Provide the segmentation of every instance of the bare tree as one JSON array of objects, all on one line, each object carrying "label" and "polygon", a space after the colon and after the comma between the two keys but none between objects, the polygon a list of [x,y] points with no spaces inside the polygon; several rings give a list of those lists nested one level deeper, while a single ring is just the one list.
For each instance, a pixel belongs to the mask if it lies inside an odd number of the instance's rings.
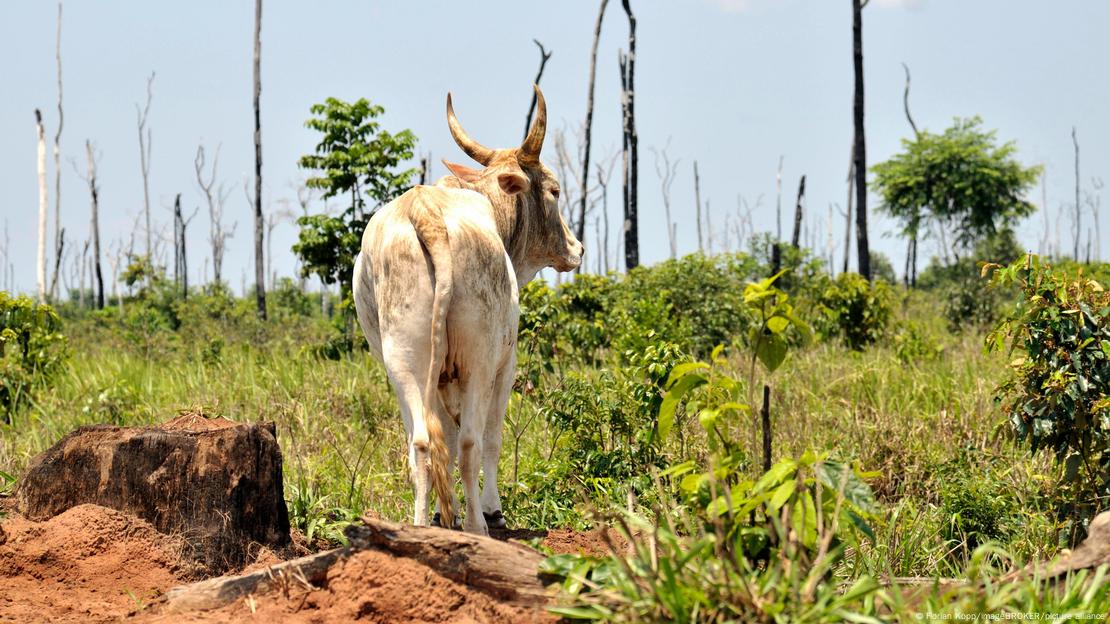
[{"label": "bare tree", "polygon": [[596,60],[604,13],[607,6],[608,0],[601,0],[595,25],[594,34],[591,50],[588,85],[588,97],[584,131],[584,137],[585,147],[583,157],[580,196],[579,219],[579,227],[576,233],[579,240],[583,240],[585,218],[591,147],[596,71]]},{"label": "bare tree", "polygon": [[703,237],[702,211],[700,193],[700,179],[696,160],[694,160],[693,165],[695,200],[696,221],[698,248],[699,252],[705,252],[705,247]]},{"label": "bare tree", "polygon": [[796,203],[794,225],[791,244],[795,249],[799,248],[800,237],[801,233],[803,216],[803,204],[805,196],[805,186],[806,176],[803,174],[800,179]]},{"label": "bare tree", "polygon": [[866,143],[864,125],[864,87],[862,33],[862,9],[870,0],[852,0],[853,10],[853,56],[854,78],[853,116],[854,124],[854,157],[856,197],[856,220],[859,273],[869,281],[872,277],[868,242],[867,219]]},{"label": "bare tree", "polygon": [[851,236],[853,217],[854,186],[855,178],[855,147],[854,141],[850,152],[849,165],[847,179],[847,187],[846,210],[842,212],[846,219],[845,234],[845,247],[843,267],[842,272],[847,274],[849,266],[851,251]]},{"label": "bare tree", "polygon": [[96,309],[102,309],[105,304],[100,242],[99,221],[99,189],[97,181],[97,163],[99,159],[95,147],[90,141],[86,140],[86,154],[87,158],[86,171],[83,175],[77,168],[76,163],[71,160],[72,165],[76,173],[89,187],[91,206],[90,229],[90,238],[87,244],[91,243],[92,251],[90,275],[96,282]]},{"label": "bare tree", "polygon": [[[61,155],[60,148],[60,140],[63,127],[64,117],[62,103],[63,99],[62,82],[62,70],[60,44],[61,38],[62,12],[62,4],[59,0],[56,28],[56,59],[58,98],[57,105],[59,118],[58,125],[54,138],[53,152],[55,169],[55,247],[56,266],[60,261],[60,256],[62,252],[63,243],[60,213],[60,182],[61,174],[60,159]],[[56,287],[57,281],[55,274],[51,287],[51,297],[57,297]]]},{"label": "bare tree", "polygon": [[605,167],[600,163],[596,165],[597,169],[597,177],[602,205],[603,229],[600,252],[604,260],[604,272],[607,274],[616,263],[616,259],[611,263],[609,258],[609,236],[610,230],[609,226],[608,191],[608,184],[615,166],[616,159],[615,154],[608,161],[608,167]]},{"label": "bare tree", "polygon": [[638,137],[635,127],[635,100],[634,77],[636,54],[636,20],[630,6],[630,0],[622,0],[622,5],[629,22],[629,53],[619,55],[620,74],[622,87],[622,107],[624,159],[624,217],[623,238],[625,250],[626,269],[630,270],[640,264],[638,237],[638,203],[637,199],[638,179]]},{"label": "bare tree", "polygon": [[147,80],[147,97],[145,105],[141,110],[136,102],[137,123],[140,151],[140,161],[144,195],[145,237],[145,252],[147,257],[153,261],[152,232],[150,214],[149,185],[149,178],[152,142],[151,130],[147,126],[148,116],[152,98],[152,86],[155,75],[153,71]]},{"label": "bare tree", "polygon": [[255,0],[253,75],[254,139],[255,149],[254,236],[256,293],[257,314],[264,321],[267,317],[265,286],[266,274],[263,249],[263,242],[265,223],[262,210],[262,158],[260,112],[260,52],[261,46],[260,39],[262,8],[262,0]]},{"label": "bare tree", "polygon": [[[907,245],[906,263],[905,267],[904,282],[910,288],[916,288],[918,234],[917,230],[919,221],[915,213]],[[909,99],[911,83],[911,75],[907,64],[903,61],[902,65],[905,73],[905,83],[903,97],[904,111],[907,121],[916,137],[920,136],[919,132],[910,112]]]},{"label": "bare tree", "polygon": [[1075,173],[1075,195],[1074,218],[1074,259],[1079,262],[1079,245],[1081,229],[1080,179],[1080,153],[1076,127],[1074,125],[1071,133],[1074,149]]},{"label": "bare tree", "polygon": [[42,121],[42,115],[40,109],[35,109],[37,140],[37,172],[39,196],[39,219],[37,269],[37,282],[38,298],[41,304],[46,302],[46,239],[48,200],[46,182],[46,160],[45,131]]},{"label": "bare tree", "polygon": [[673,260],[677,256],[676,225],[672,218],[671,211],[671,187],[677,175],[677,169],[681,159],[671,162],[668,153],[670,138],[661,150],[652,149],[656,173],[660,180],[661,190],[665,213],[665,225],[668,236],[670,256]]},{"label": "bare tree", "polygon": [[[538,86],[541,80],[545,66],[552,53],[545,50],[543,44],[536,39],[532,40],[539,48],[541,56],[541,60],[537,75],[533,83]],[[526,117],[526,122],[524,130],[524,137],[526,138],[531,127],[532,120],[537,103],[537,95],[534,90],[528,113]]]},{"label": "bare tree", "polygon": [[203,145],[198,147],[194,164],[198,185],[205,197],[207,203],[210,220],[210,232],[209,239],[212,249],[212,257],[214,281],[219,284],[222,280],[222,264],[227,239],[232,237],[238,222],[233,223],[230,230],[225,229],[222,221],[224,205],[230,193],[223,184],[216,186],[218,165],[219,149],[218,145],[214,156],[209,177],[205,182],[204,175],[205,156]]},{"label": "bare tree", "polygon": [[174,275],[175,283],[181,290],[181,295],[183,299],[187,298],[189,286],[188,277],[187,248],[187,227],[199,211],[199,207],[195,208],[188,218],[185,218],[181,206],[181,193],[176,193],[173,207],[174,227]]}]

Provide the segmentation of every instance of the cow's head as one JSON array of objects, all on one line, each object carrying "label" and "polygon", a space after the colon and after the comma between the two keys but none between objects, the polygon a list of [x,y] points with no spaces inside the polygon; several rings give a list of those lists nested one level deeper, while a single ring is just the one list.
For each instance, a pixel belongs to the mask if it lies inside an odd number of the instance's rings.
[{"label": "cow's head", "polygon": [[447,117],[452,136],[465,153],[485,168],[476,169],[444,161],[450,172],[466,186],[485,195],[493,205],[498,227],[518,274],[527,274],[529,278],[542,268],[553,267],[559,271],[571,271],[580,265],[584,247],[569,229],[559,210],[558,200],[561,189],[553,172],[540,161],[540,154],[546,131],[546,108],[542,91],[534,85],[537,102],[536,118],[520,147],[507,149],[489,149],[470,137],[461,126],[454,113],[450,93],[447,99]]}]

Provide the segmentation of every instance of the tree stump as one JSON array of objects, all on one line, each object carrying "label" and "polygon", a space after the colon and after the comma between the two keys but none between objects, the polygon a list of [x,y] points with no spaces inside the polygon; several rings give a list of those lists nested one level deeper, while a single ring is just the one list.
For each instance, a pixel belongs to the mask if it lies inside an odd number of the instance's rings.
[{"label": "tree stump", "polygon": [[289,543],[289,523],[282,482],[282,458],[273,422],[238,424],[221,418],[211,419],[196,415],[184,415],[162,425],[147,427],[86,426],[78,429],[32,460],[16,491],[18,511],[31,520],[45,520],[75,506],[90,503],[112,508],[143,518],[161,532],[183,538],[185,558],[199,565],[203,574],[221,574],[247,564],[257,543],[273,548]]}]

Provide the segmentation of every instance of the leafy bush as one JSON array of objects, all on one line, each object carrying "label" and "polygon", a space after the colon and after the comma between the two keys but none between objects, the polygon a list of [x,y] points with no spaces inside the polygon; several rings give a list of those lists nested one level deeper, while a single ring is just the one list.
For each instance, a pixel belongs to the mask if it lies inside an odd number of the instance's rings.
[{"label": "leafy bush", "polygon": [[883,337],[889,326],[892,314],[893,294],[888,285],[881,281],[870,283],[857,273],[842,273],[826,287],[817,300],[821,316],[816,328],[825,338],[838,337],[851,349],[860,350]]},{"label": "leafy bush", "polygon": [[996,322],[998,318],[1002,304],[999,291],[987,289],[981,280],[973,276],[965,276],[964,278],[954,281],[947,287],[941,291],[943,300],[942,312],[949,330],[954,334],[969,330],[979,330]]},{"label": "leafy bush", "polygon": [[943,352],[943,347],[925,331],[921,324],[915,321],[909,321],[900,325],[893,336],[896,357],[902,362],[908,364],[936,360]]},{"label": "leafy bush", "polygon": [[11,297],[8,293],[0,291],[0,408],[4,422],[11,422],[12,415],[39,389],[48,387],[63,368],[68,354],[68,341],[61,332],[61,320],[51,306],[35,303],[27,296]]},{"label": "leafy bush", "polygon": [[1009,342],[1009,352],[1020,354],[1011,364],[1010,376],[998,388],[997,395],[1017,440],[1028,443],[1033,451],[1049,449],[1063,466],[1063,493],[1067,500],[1061,511],[1065,519],[1074,520],[1072,536],[1076,540],[1085,533],[1086,523],[1110,501],[1110,309],[1110,296],[1098,282],[1052,269],[1033,254],[1006,267],[985,265],[983,272],[993,271],[992,285],[1019,287],[1023,297],[1013,314],[1002,320],[988,338],[988,347],[1003,351]]},{"label": "leafy bush", "polygon": [[987,542],[1003,542],[1010,534],[1015,516],[1016,503],[1008,494],[1004,484],[988,476],[972,476],[964,469],[949,470],[942,482],[940,494],[940,507],[946,522],[941,528],[941,535],[947,542],[961,545],[959,551],[967,559],[971,552]]}]

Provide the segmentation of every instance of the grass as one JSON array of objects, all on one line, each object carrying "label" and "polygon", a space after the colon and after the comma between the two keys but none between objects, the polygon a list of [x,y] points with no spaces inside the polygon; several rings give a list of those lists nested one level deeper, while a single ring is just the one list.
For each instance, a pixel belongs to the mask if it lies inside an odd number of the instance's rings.
[{"label": "grass", "polygon": [[[841,611],[860,614],[858,620],[911,619],[910,613],[1107,612],[1110,600],[1102,574],[1078,575],[1055,587],[1034,581],[996,585],[1003,573],[1058,554],[1061,544],[1053,512],[1052,488],[1059,474],[1050,458],[1018,448],[1005,436],[993,392],[1004,371],[1004,356],[984,353],[982,330],[950,335],[933,301],[915,294],[904,302],[899,321],[914,320],[941,349],[940,356],[906,359],[891,340],[857,353],[824,341],[794,352],[772,379],[773,446],[776,457],[797,456],[810,449],[827,450],[879,474],[871,483],[883,510],[874,520],[875,538],[850,551],[809,606],[832,600],[816,612],[788,611],[799,619],[821,620]],[[10,425],[0,425],[0,494],[35,455],[78,426],[97,423],[139,425],[165,421],[185,409],[241,421],[274,420],[284,457],[285,493],[294,523],[311,538],[338,541],[341,527],[369,508],[390,520],[408,519],[412,504],[403,428],[382,366],[361,350],[332,360],[315,356],[311,348],[329,337],[329,323],[317,318],[289,318],[281,322],[226,325],[213,320],[177,330],[122,331],[117,323],[99,316],[66,320],[72,355],[67,370],[51,390],[38,393]],[[519,388],[509,409],[501,469],[504,506],[511,523],[524,529],[590,525],[594,508],[625,505],[629,484],[621,479],[587,478],[567,469],[567,462],[584,461],[566,430],[544,415],[559,395]],[[663,456],[705,456],[704,433],[693,418],[679,422]],[[558,389],[571,374],[598,385],[603,372],[575,362],[561,362],[539,374],[545,386]],[[896,577],[962,578],[972,583],[955,589],[938,586],[899,589],[886,583]],[[769,580],[766,569],[747,571],[764,582],[767,600],[791,600],[790,575]],[[730,572],[680,566],[674,578],[689,584]],[[655,517],[667,505],[666,496],[642,498],[639,517]],[[641,565],[658,560],[661,541],[643,545]],[[737,440],[753,439],[753,421],[733,422]],[[739,354],[732,354],[732,373],[743,379],[748,369]],[[669,554],[679,558],[683,542],[672,535]],[[836,602],[855,587],[859,594],[846,606]],[[626,442],[612,434],[610,445],[618,450]],[[629,610],[652,619],[664,612]],[[676,523],[684,510],[670,508]],[[659,524],[645,524],[649,535]]]}]

